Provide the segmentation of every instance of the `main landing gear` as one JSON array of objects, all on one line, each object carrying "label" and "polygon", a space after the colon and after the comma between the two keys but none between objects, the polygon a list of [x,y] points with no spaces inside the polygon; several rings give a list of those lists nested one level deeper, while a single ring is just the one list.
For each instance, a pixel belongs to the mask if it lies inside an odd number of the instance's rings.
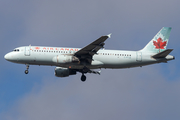
[{"label": "main landing gear", "polygon": [[99,74],[100,76],[101,71],[93,71],[89,69],[86,67],[85,67],[80,71],[78,71],[82,73],[81,80],[83,82],[87,81],[86,80],[86,76],[83,74],[90,73]]},{"label": "main landing gear", "polygon": [[83,82],[87,81],[86,80],[86,76],[84,74],[88,73],[90,71],[89,68],[88,69],[85,65],[84,67],[80,72],[82,73],[81,80]]},{"label": "main landing gear", "polygon": [[27,63],[26,67],[25,74],[28,74],[29,73],[28,68],[29,70],[29,65]]},{"label": "main landing gear", "polygon": [[82,73],[81,80],[83,82],[87,81],[86,80],[86,76],[83,74]]}]

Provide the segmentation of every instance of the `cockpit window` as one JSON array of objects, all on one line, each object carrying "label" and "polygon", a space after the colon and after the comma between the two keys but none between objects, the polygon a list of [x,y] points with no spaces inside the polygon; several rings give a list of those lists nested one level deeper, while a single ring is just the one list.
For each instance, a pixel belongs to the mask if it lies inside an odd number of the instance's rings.
[{"label": "cockpit window", "polygon": [[19,52],[19,49],[15,49],[12,51]]}]

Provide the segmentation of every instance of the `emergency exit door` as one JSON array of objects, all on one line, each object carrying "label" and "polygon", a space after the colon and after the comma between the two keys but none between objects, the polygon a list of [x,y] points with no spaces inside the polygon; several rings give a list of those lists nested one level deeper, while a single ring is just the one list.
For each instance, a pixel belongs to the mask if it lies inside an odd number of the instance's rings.
[{"label": "emergency exit door", "polygon": [[141,62],[142,60],[142,52],[137,52],[136,55],[136,61]]}]

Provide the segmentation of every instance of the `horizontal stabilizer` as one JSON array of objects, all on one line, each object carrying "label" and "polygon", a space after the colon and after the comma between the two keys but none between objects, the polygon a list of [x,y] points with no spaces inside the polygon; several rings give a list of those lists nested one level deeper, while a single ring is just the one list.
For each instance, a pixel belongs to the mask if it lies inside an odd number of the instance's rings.
[{"label": "horizontal stabilizer", "polygon": [[167,56],[172,50],[173,52],[173,49],[168,49],[164,51],[163,51],[152,56],[154,58],[163,58]]}]

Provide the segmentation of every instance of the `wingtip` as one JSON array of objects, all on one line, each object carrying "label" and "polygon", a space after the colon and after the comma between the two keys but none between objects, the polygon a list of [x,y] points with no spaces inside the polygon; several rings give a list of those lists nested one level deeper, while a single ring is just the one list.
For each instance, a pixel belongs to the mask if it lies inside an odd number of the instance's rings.
[{"label": "wingtip", "polygon": [[111,33],[107,35],[109,39],[110,37],[111,39],[111,34],[113,33]]}]

